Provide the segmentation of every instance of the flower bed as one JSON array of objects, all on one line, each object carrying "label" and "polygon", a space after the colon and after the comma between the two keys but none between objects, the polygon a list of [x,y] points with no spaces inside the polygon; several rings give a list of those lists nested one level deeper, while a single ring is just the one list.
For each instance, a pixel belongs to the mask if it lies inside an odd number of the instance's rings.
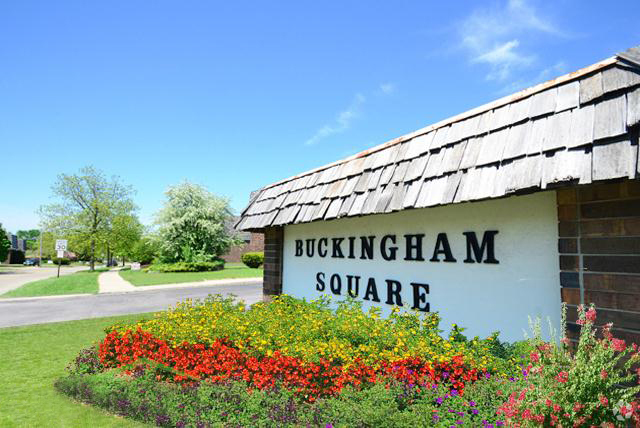
[{"label": "flower bed", "polygon": [[[379,426],[374,421],[390,426],[441,425],[494,426],[508,424],[513,426],[619,424],[638,419],[640,412],[635,399],[638,375],[630,370],[640,359],[636,348],[610,336],[610,326],[604,326],[601,337],[595,336],[595,309],[580,311],[581,337],[575,353],[569,353],[566,338],[559,344],[542,342],[538,335],[529,341],[506,346],[495,337],[467,339],[456,325],[444,339],[437,314],[395,313],[383,320],[375,309],[365,312],[354,302],[343,302],[333,311],[325,299],[309,303],[284,296],[269,304],[257,304],[250,310],[225,298],[211,297],[203,301],[187,301],[149,321],[131,325],[116,325],[109,329],[99,348],[83,352],[77,359],[69,377],[58,381],[58,388],[69,395],[125,415],[164,425],[206,426],[219,424],[240,425],[310,425]],[[209,401],[232,391],[234,405],[230,407]]]}]

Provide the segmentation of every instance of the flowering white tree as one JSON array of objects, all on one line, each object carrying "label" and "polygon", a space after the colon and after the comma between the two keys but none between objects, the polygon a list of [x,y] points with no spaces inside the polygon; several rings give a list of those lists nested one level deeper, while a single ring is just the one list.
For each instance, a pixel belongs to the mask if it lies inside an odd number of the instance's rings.
[{"label": "flowering white tree", "polygon": [[175,262],[180,261],[191,262],[210,261],[219,256],[225,254],[236,241],[231,235],[226,226],[232,215],[227,199],[216,196],[202,186],[185,181],[178,185],[170,187],[165,193],[166,199],[164,206],[156,215],[156,223],[159,229],[161,259],[166,262]]}]

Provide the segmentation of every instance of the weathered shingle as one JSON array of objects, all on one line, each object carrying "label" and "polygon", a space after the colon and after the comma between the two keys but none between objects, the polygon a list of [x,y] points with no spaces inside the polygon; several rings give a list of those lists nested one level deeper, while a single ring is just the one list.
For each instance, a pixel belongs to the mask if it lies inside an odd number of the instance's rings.
[{"label": "weathered shingle", "polygon": [[538,93],[532,96],[531,104],[529,113],[529,117],[533,118],[544,115],[548,114],[555,111],[556,105],[557,92],[557,88],[552,88]]},{"label": "weathered shingle", "polygon": [[593,146],[593,180],[600,180],[624,177],[634,177],[636,172],[637,152],[637,145],[632,145],[630,140],[623,140],[606,144],[598,144]]},{"label": "weathered shingle", "polygon": [[640,88],[638,88],[627,94],[627,126],[629,127],[634,126],[640,122]]},{"label": "weathered shingle", "polygon": [[433,131],[426,134],[421,135],[413,138],[408,142],[408,148],[405,154],[405,160],[409,160],[428,152],[430,148],[435,132]]},{"label": "weathered shingle", "polygon": [[593,138],[596,140],[618,136],[626,133],[626,114],[627,110],[626,103],[626,97],[622,95],[615,98],[601,101],[595,105],[594,132]]},{"label": "weathered shingle", "polygon": [[581,105],[589,102],[603,95],[604,92],[602,82],[602,74],[599,72],[593,75],[586,78],[580,80],[580,94],[579,96]]},{"label": "weathered shingle", "polygon": [[574,108],[578,106],[579,102],[579,94],[580,86],[578,81],[574,81],[563,85],[558,88],[556,107],[555,111],[558,112]]},{"label": "weathered shingle", "polygon": [[572,148],[587,144],[591,144],[593,141],[593,133],[595,109],[593,104],[591,104],[572,111],[572,116],[571,129],[567,147]]}]

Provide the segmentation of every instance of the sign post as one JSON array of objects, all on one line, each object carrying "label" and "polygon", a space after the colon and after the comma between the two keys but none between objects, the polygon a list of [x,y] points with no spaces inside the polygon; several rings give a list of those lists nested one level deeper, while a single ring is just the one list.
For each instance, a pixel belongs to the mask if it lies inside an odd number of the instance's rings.
[{"label": "sign post", "polygon": [[55,244],[55,248],[57,252],[58,261],[58,265],[57,276],[59,279],[60,268],[61,264],[61,260],[64,256],[64,253],[67,249],[67,245],[68,241],[64,239],[58,239]]}]

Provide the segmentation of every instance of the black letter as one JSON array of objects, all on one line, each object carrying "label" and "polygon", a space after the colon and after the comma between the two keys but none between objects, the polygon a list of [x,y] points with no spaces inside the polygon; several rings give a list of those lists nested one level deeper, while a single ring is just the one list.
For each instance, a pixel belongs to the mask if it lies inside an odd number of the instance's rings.
[{"label": "black letter", "polygon": [[[429,284],[411,283],[413,290],[413,304],[412,309],[414,309],[425,312],[430,312],[430,306],[428,302],[426,302],[426,298],[429,293]],[[424,306],[421,306],[421,303],[424,303]]]},{"label": "black letter", "polygon": [[[424,258],[422,256],[422,240],[425,235],[423,234],[409,234],[404,236],[406,240],[406,254],[404,260],[413,261],[424,261]],[[412,254],[415,250],[415,256]],[[415,239],[416,242],[411,242]]]},{"label": "black letter", "polygon": [[344,238],[332,238],[332,257],[335,258],[344,258],[342,251],[340,246]]},{"label": "black letter", "polygon": [[[483,262],[483,255],[486,249],[487,255],[483,263],[499,264],[499,260],[495,259],[494,250],[494,238],[498,231],[492,230],[484,232],[482,243],[483,244],[479,245],[475,232],[462,232],[466,237],[467,256],[464,262],[467,263]],[[472,251],[475,259],[472,256]]]},{"label": "black letter", "polygon": [[315,239],[307,239],[306,242],[306,253],[308,257],[313,257],[315,248]]},{"label": "black letter", "polygon": [[394,299],[397,306],[403,306],[402,301],[400,294],[402,286],[400,282],[395,280],[386,280],[387,286],[387,298],[386,303],[390,305],[394,304]]},{"label": "black letter", "polygon": [[327,255],[327,251],[326,248],[325,248],[323,250],[323,245],[326,247],[327,243],[328,245],[328,239],[326,238],[320,238],[318,242],[318,255],[323,258]]},{"label": "black letter", "polygon": [[325,275],[323,272],[318,272],[316,276],[317,282],[316,287],[317,291],[324,291],[325,287],[324,279]]},{"label": "black letter", "polygon": [[456,259],[453,257],[446,233],[439,233],[437,236],[433,257],[429,261],[435,262],[439,262],[439,255],[443,253],[445,257],[443,261],[448,262],[456,262]]},{"label": "black letter", "polygon": [[349,254],[348,258],[351,259],[355,259],[355,242],[356,238],[354,237],[348,237],[349,243]]},{"label": "black letter", "polygon": [[[355,298],[358,296],[359,290],[359,284],[360,276],[357,276],[347,275],[348,285],[348,293],[351,297]],[[355,278],[355,292],[352,291],[352,279]]]},{"label": "black letter", "polygon": [[373,260],[373,249],[375,236],[369,236],[365,237],[360,237],[361,243],[361,255],[360,259],[366,259]]},{"label": "black letter", "polygon": [[295,256],[298,257],[302,256],[303,254],[303,241],[301,240],[296,240],[295,243],[296,243]]},{"label": "black letter", "polygon": [[[365,294],[363,298],[364,300],[372,300],[372,301],[376,302],[380,302],[378,295],[375,279],[371,277],[370,279],[369,277],[367,288]],[[374,297],[371,299],[369,298],[369,295],[372,295]]]},{"label": "black letter", "polygon": [[[331,275],[330,283],[330,287],[333,294],[340,295],[341,291],[341,285],[342,287],[340,275],[336,274]],[[337,281],[337,285],[335,284]]]},{"label": "black letter", "polygon": [[398,248],[395,246],[387,249],[387,241],[390,240],[394,245],[396,242],[396,235],[385,235],[381,241],[380,248],[381,254],[384,260],[388,261],[396,259],[396,255]]}]

